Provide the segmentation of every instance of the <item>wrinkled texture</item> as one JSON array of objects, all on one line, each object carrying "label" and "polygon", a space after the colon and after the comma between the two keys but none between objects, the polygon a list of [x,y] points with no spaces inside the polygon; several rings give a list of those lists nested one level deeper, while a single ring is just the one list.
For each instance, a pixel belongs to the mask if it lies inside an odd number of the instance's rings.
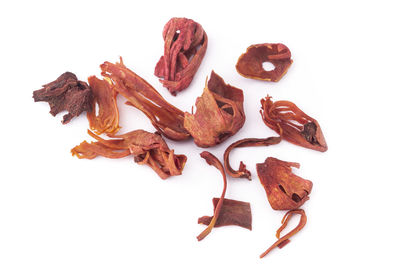
[{"label": "wrinkled texture", "polygon": [[268,200],[271,206],[275,210],[292,210],[300,207],[309,197],[313,185],[311,181],[302,178],[292,173],[292,167],[300,168],[299,163],[287,162],[271,157],[268,157],[264,163],[260,163],[256,165],[258,175],[263,186],[267,194]]},{"label": "wrinkled texture", "polygon": [[212,154],[206,151],[204,151],[200,154],[203,159],[205,159],[208,164],[213,166],[217,168],[221,173],[223,177],[223,190],[220,198],[215,208],[214,209],[214,214],[206,229],[197,236],[198,241],[200,241],[206,237],[211,231],[212,229],[215,225],[218,219],[221,209],[223,205],[227,186],[227,181],[223,166],[221,162]]},{"label": "wrinkled texture", "polygon": [[[101,80],[94,76],[88,77],[88,81],[93,93],[93,100],[91,110],[87,112],[87,116],[89,123],[90,129],[97,134],[107,133],[112,134],[116,133],[120,129],[119,124],[119,113],[116,100],[117,92],[113,90],[111,85],[109,81],[105,80]],[[98,106],[98,115],[96,115],[96,106]]]},{"label": "wrinkled texture", "polygon": [[119,63],[114,64],[107,62],[101,65],[102,75],[110,79],[113,83],[114,89],[129,101],[126,103],[142,111],[150,120],[153,125],[160,133],[169,138],[175,140],[183,140],[189,138],[190,134],[183,128],[184,114],[182,111],[170,104],[148,83],[124,65],[121,58]]},{"label": "wrinkled texture", "polygon": [[212,71],[210,79],[204,89],[202,96],[197,98],[196,103],[196,114],[191,114],[185,111],[184,123],[184,127],[193,137],[196,145],[200,147],[209,147],[217,145],[236,133],[243,125],[245,121],[245,116],[243,106],[243,91],[225,83],[223,79]]},{"label": "wrinkled texture", "polygon": [[170,150],[166,143],[159,134],[150,133],[143,130],[136,130],[128,133],[116,136],[112,136],[112,139],[106,140],[89,131],[87,132],[98,141],[89,143],[85,141],[71,150],[72,154],[81,159],[92,159],[98,156],[101,156],[114,159],[133,155],[135,162],[139,164],[145,164],[151,167],[162,179],[181,174],[187,159],[185,155],[175,155],[174,150]]},{"label": "wrinkled texture", "polygon": [[66,110],[69,114],[64,115],[61,123],[65,124],[69,123],[72,118],[80,115],[82,112],[91,110],[92,102],[92,92],[88,84],[77,79],[76,75],[70,72],[65,72],[54,81],[42,86],[43,88],[33,92],[33,97],[35,102],[42,101],[48,102],[50,106],[50,113],[54,116],[60,112]]},{"label": "wrinkled texture", "polygon": [[[282,225],[276,232],[276,236],[278,239],[273,245],[260,255],[260,259],[267,255],[270,251],[276,247],[282,248],[291,241],[290,240],[289,238],[296,234],[298,232],[306,225],[307,219],[305,212],[301,209],[296,209],[298,210],[292,210],[287,212],[281,221]],[[281,233],[283,229],[285,229],[290,219],[294,214],[298,214],[302,216],[301,217],[298,225],[292,230],[288,233],[282,237],[280,237],[280,233]]]},{"label": "wrinkled texture", "polygon": [[207,48],[208,39],[206,34],[201,25],[190,19],[184,18],[171,18],[164,27],[163,32],[163,37],[165,42],[164,47],[164,54],[160,59],[155,68],[155,75],[160,78],[160,82],[167,88],[172,95],[176,95],[177,92],[181,91],[189,86],[202,61]]},{"label": "wrinkled texture", "polygon": [[[284,74],[285,74],[292,63],[290,50],[283,44],[279,43],[276,44],[267,43],[263,44],[259,44],[249,46],[246,52],[240,56],[236,65],[236,68],[239,74],[247,78],[249,78],[267,81],[272,81],[276,82],[280,80]],[[263,68],[263,62],[268,62],[272,63],[275,67],[273,70],[267,71]]]},{"label": "wrinkled texture", "polygon": [[[214,227],[217,227],[231,225],[236,225],[247,229],[252,230],[252,216],[251,212],[250,203],[246,202],[233,200],[229,199],[224,199],[218,218],[215,223]],[[214,217],[207,216],[203,216],[198,219],[198,223],[201,224],[209,225]],[[213,198],[214,211],[219,204],[219,198]]]},{"label": "wrinkled texture", "polygon": [[261,100],[262,107],[260,112],[263,120],[266,125],[281,135],[283,139],[296,145],[315,150],[325,152],[328,148],[321,129],[317,121],[303,112],[293,103],[289,101],[279,101],[273,102],[270,96],[265,97],[267,98]]}]

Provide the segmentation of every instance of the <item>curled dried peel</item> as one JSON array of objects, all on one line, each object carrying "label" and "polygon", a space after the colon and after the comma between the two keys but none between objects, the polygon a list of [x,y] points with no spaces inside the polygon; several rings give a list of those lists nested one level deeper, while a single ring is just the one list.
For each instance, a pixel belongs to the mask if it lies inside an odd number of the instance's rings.
[{"label": "curled dried peel", "polygon": [[[286,72],[292,63],[290,50],[283,44],[279,43],[266,43],[262,44],[251,45],[249,48],[248,46],[246,53],[242,54],[238,60],[236,67],[239,74],[247,78],[269,81],[273,81],[275,82],[279,81]],[[276,67],[270,71],[266,71],[263,67],[263,62],[268,62],[272,63]]]}]

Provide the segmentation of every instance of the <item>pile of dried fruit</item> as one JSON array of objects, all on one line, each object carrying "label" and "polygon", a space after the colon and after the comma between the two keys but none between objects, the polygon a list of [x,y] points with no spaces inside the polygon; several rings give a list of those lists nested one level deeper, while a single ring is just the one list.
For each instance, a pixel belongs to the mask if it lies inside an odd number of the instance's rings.
[{"label": "pile of dried fruit", "polygon": [[[242,128],[245,121],[243,104],[244,98],[242,90],[225,83],[223,79],[212,71],[202,95],[196,99],[196,113],[183,112],[169,103],[147,82],[124,65],[121,57],[119,63],[104,62],[100,67],[103,80],[91,75],[88,79],[89,84],[78,80],[74,74],[67,72],[33,93],[34,101],[48,101],[53,116],[64,110],[69,111],[63,118],[62,124],[66,124],[74,117],[86,111],[90,129],[88,133],[97,141],[89,143],[85,141],[70,151],[80,159],[92,159],[98,156],[116,159],[132,155],[136,163],[149,165],[163,180],[175,175],[181,175],[187,159],[186,155],[177,155],[168,146],[162,136],[177,141],[185,140],[192,137],[198,147],[211,147],[223,142]],[[252,220],[250,203],[225,198],[227,183],[226,173],[232,177],[251,179],[251,174],[242,161],[238,170],[233,170],[229,162],[229,155],[233,148],[256,146],[266,146],[279,144],[282,139],[299,146],[323,152],[327,150],[327,145],[318,122],[303,112],[294,104],[288,101],[272,101],[269,95],[261,101],[261,115],[265,124],[280,135],[263,139],[247,138],[232,143],[224,153],[224,165],[213,155],[205,150],[200,156],[222,173],[224,184],[221,196],[213,199],[214,211],[213,216],[202,216],[197,222],[208,226],[197,238],[199,241],[205,238],[215,226],[236,225],[252,230]],[[163,85],[173,95],[189,86],[206,52],[208,41],[207,36],[201,25],[190,19],[182,18],[172,18],[163,29],[164,52],[155,68],[155,74]],[[265,189],[269,203],[274,210],[288,210],[276,235],[278,240],[259,257],[263,257],[276,247],[281,248],[289,242],[289,238],[304,227],[307,219],[304,210],[299,209],[309,198],[313,183],[293,174],[290,167],[299,167],[299,163],[287,162],[268,156],[264,163],[257,164],[257,173],[261,182]],[[280,80],[292,63],[291,52],[285,45],[265,43],[250,46],[245,53],[240,56],[236,66],[237,71],[244,77],[276,82]],[[121,135],[116,135],[120,128],[119,121],[119,114],[116,98],[119,93],[126,98],[128,104],[142,111],[148,118],[157,131],[153,133],[138,129]],[[283,237],[279,236],[294,213],[301,215],[299,225]],[[265,62],[271,62],[276,68],[266,72],[261,64]],[[101,138],[100,134],[106,134],[110,139]]]}]

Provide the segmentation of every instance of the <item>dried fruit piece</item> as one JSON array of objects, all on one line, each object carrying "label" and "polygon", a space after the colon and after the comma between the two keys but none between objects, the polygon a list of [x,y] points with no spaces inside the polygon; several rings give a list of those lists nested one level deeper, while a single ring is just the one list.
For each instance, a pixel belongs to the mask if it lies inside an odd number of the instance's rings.
[{"label": "dried fruit piece", "polygon": [[309,197],[313,185],[311,181],[302,178],[292,173],[291,167],[299,168],[301,164],[290,162],[286,162],[269,156],[264,163],[260,163],[256,165],[259,178],[267,194],[268,200],[271,206],[275,210],[292,210],[300,207]]},{"label": "dried fruit piece", "polygon": [[197,98],[196,103],[196,114],[191,114],[185,111],[184,125],[185,129],[191,134],[194,139],[196,145],[200,147],[209,147],[217,145],[236,133],[243,125],[245,121],[245,116],[243,106],[244,99],[242,90],[226,84],[223,79],[212,71],[210,79],[204,89],[202,96]]},{"label": "dried fruit piece", "polygon": [[155,68],[155,75],[160,78],[160,82],[169,90],[172,95],[176,95],[177,92],[181,91],[189,86],[196,72],[199,67],[204,56],[207,48],[208,39],[206,34],[201,25],[190,19],[184,18],[171,18],[164,27],[163,32],[163,37],[165,42],[164,47],[164,54],[160,59]]},{"label": "dried fruit piece", "polygon": [[[293,103],[289,101],[279,101],[273,102],[270,96],[265,97],[267,98],[261,100],[262,108],[260,112],[263,120],[266,125],[281,135],[283,139],[297,145],[307,148],[323,152],[328,149],[326,142],[321,129],[317,121],[303,112]],[[282,128],[282,133],[279,132]]]},{"label": "dried fruit piece", "polygon": [[212,154],[210,152],[204,151],[200,154],[203,159],[205,159],[208,164],[213,166],[217,168],[221,173],[223,177],[223,180],[224,184],[222,193],[219,201],[214,209],[214,215],[206,229],[201,233],[197,236],[198,241],[202,240],[203,239],[210,233],[212,229],[215,225],[218,219],[222,206],[224,202],[225,192],[226,194],[227,181],[223,166],[221,162]]},{"label": "dried fruit piece", "polygon": [[120,158],[132,155],[134,156],[134,161],[139,164],[147,164],[163,179],[176,175],[180,175],[181,174],[187,159],[185,155],[175,155],[174,150],[170,150],[166,143],[159,134],[150,133],[143,130],[135,130],[128,133],[116,136],[112,136],[113,139],[105,140],[88,130],[89,135],[90,135],[98,141],[89,143],[85,141],[71,150],[72,154],[81,159],[92,159],[100,155],[101,156],[109,158]]},{"label": "dried fruit piece", "polygon": [[[281,224],[282,222],[282,226],[277,230],[276,236],[278,239],[274,244],[263,253],[260,255],[260,259],[267,255],[270,251],[276,247],[282,248],[291,241],[288,239],[298,232],[306,225],[307,219],[305,212],[301,209],[296,209],[298,210],[292,210],[287,212],[283,218]],[[301,216],[299,223],[295,228],[285,235],[286,236],[280,237],[280,235],[281,231],[286,227],[290,219],[294,214],[300,214]]]},{"label": "dried fruit piece", "polygon": [[50,106],[50,113],[54,116],[60,112],[66,110],[69,114],[64,115],[61,123],[65,124],[69,123],[72,118],[80,115],[82,112],[91,110],[92,100],[92,92],[87,83],[78,80],[75,74],[69,72],[65,72],[54,81],[43,86],[43,88],[33,92],[33,97],[35,102],[42,101],[48,102]]},{"label": "dried fruit piece", "polygon": [[108,78],[113,82],[115,90],[125,97],[128,101],[127,103],[143,112],[151,121],[153,125],[160,133],[169,138],[175,140],[183,140],[189,138],[190,134],[183,128],[184,114],[182,111],[170,104],[147,82],[125,66],[123,63],[122,58],[120,58],[120,63],[113,64],[109,62],[106,62],[100,66],[102,70],[102,75]]},{"label": "dried fruit piece", "polygon": [[[107,133],[112,134],[116,133],[120,129],[119,124],[119,113],[116,100],[117,92],[113,90],[111,82],[106,80],[101,80],[94,76],[88,77],[88,81],[93,93],[93,99],[91,111],[87,111],[87,117],[89,121],[89,125],[91,130],[98,134]],[[96,114],[96,105],[98,106],[97,116]]]},{"label": "dried fruit piece", "polygon": [[[250,203],[246,202],[228,199],[224,199],[218,218],[215,223],[214,227],[217,227],[231,225],[236,225],[247,229],[252,230],[252,216],[251,212]],[[198,223],[208,225],[212,222],[213,216],[203,216],[198,219]],[[219,198],[213,198],[214,212],[219,202]]]},{"label": "dried fruit piece", "polygon": [[[273,81],[275,82],[279,81],[286,72],[292,63],[290,50],[283,44],[279,43],[266,43],[260,44],[252,45],[248,47],[246,52],[240,56],[236,65],[236,68],[239,74],[247,78],[269,81]],[[272,63],[276,67],[270,71],[266,71],[263,67],[263,62],[268,62]]]}]

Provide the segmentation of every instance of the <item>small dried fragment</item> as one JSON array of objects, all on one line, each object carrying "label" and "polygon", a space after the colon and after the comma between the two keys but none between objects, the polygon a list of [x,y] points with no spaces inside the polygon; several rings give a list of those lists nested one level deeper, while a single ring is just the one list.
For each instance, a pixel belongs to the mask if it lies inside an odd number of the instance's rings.
[{"label": "small dried fragment", "polygon": [[[117,92],[113,90],[111,82],[108,80],[101,80],[94,76],[88,77],[88,81],[93,93],[93,99],[91,111],[87,111],[87,117],[89,121],[89,125],[91,130],[98,134],[106,133],[110,134],[114,134],[120,129],[119,122],[119,113],[116,100]],[[96,104],[98,107],[98,113],[96,116]]]},{"label": "small dried fragment", "polygon": [[197,236],[198,241],[200,241],[206,237],[211,231],[212,229],[215,225],[217,221],[223,205],[224,201],[225,193],[226,193],[227,181],[223,166],[221,162],[212,154],[210,152],[204,151],[200,154],[203,159],[205,159],[208,164],[213,166],[217,168],[221,173],[223,177],[223,183],[224,181],[223,190],[221,196],[215,208],[214,209],[214,214],[206,229],[201,233]]},{"label": "small dried fragment", "polygon": [[308,200],[313,185],[311,181],[302,178],[292,173],[291,167],[299,168],[301,164],[283,161],[269,156],[264,163],[260,163],[256,165],[258,175],[267,195],[269,203],[274,210],[291,210],[299,208],[304,202]]},{"label": "small dried fragment", "polygon": [[54,81],[43,86],[43,88],[33,92],[33,97],[35,102],[42,101],[48,102],[50,106],[50,113],[54,116],[60,112],[66,110],[69,114],[64,115],[61,123],[65,124],[69,123],[72,118],[80,115],[82,112],[91,110],[92,102],[92,92],[87,83],[78,80],[75,74],[69,72],[65,72]]},{"label": "small dried fragment", "polygon": [[[315,150],[325,152],[328,148],[321,129],[317,121],[303,112],[293,103],[289,101],[279,101],[273,102],[270,96],[265,97],[267,98],[261,100],[262,108],[260,112],[263,120],[266,125],[281,135],[283,139],[296,145]],[[283,133],[280,133],[281,129]]]},{"label": "small dried fragment", "polygon": [[[224,199],[218,218],[215,223],[214,227],[218,227],[230,225],[236,225],[247,229],[252,230],[252,216],[251,212],[250,203],[246,202],[229,199]],[[212,216],[203,216],[198,219],[199,224],[209,225],[214,217]],[[213,198],[214,212],[219,202],[219,198]]]},{"label": "small dried fragment", "polygon": [[[278,239],[274,244],[263,253],[260,255],[260,259],[267,255],[270,251],[276,247],[282,248],[291,241],[290,240],[289,238],[296,234],[298,232],[306,225],[307,219],[305,212],[301,209],[295,209],[297,210],[292,210],[287,212],[283,218],[281,224],[282,222],[282,226],[277,230],[276,236]],[[294,229],[282,237],[280,237],[280,234],[282,230],[286,227],[290,219],[294,214],[300,214],[301,216],[299,223]]]},{"label": "small dried fragment", "polygon": [[207,36],[201,25],[190,19],[184,18],[171,18],[164,27],[163,32],[163,37],[165,42],[164,47],[164,54],[160,59],[155,68],[155,75],[160,78],[160,82],[167,88],[171,94],[175,96],[177,92],[181,91],[189,86],[204,57],[207,48],[208,40]]},{"label": "small dried fragment", "polygon": [[[280,80],[284,74],[285,74],[292,63],[290,50],[283,44],[279,43],[266,43],[260,44],[252,45],[248,47],[246,52],[240,56],[236,65],[236,68],[239,74],[247,78],[276,82]],[[263,62],[268,62],[272,63],[276,67],[270,71],[266,71],[263,67]]]},{"label": "small dried fragment", "polygon": [[185,155],[175,155],[174,150],[170,150],[166,143],[159,134],[150,133],[143,130],[135,130],[128,133],[116,136],[112,136],[113,139],[105,140],[88,130],[89,135],[90,135],[98,141],[89,143],[85,141],[71,150],[72,154],[81,159],[92,159],[98,156],[101,156],[114,159],[133,155],[135,162],[139,164],[145,164],[151,167],[162,179],[181,174],[187,159]]},{"label": "small dried fragment", "polygon": [[243,125],[245,121],[245,116],[243,106],[244,99],[242,90],[226,84],[223,79],[212,71],[210,79],[204,89],[202,96],[197,98],[196,103],[196,114],[185,112],[184,125],[185,129],[191,134],[194,139],[196,145],[200,147],[209,147],[217,145],[236,133]]}]

